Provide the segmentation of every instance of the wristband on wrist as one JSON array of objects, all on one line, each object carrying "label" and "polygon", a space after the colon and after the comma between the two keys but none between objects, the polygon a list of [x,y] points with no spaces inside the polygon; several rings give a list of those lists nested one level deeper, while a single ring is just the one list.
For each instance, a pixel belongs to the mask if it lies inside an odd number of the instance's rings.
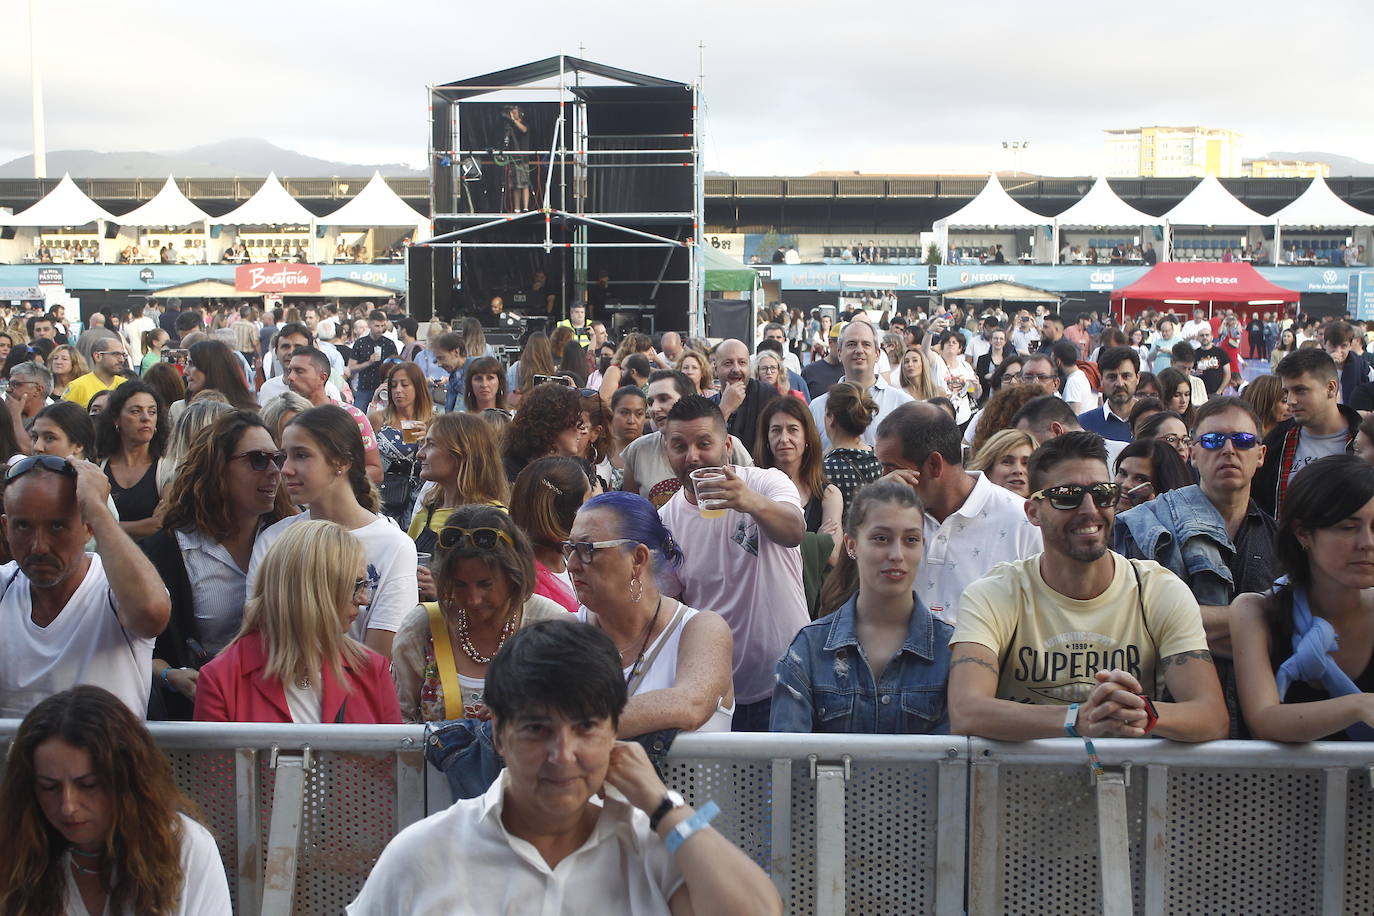
[{"label": "wristband on wrist", "polygon": [[169,672],[173,670],[172,666],[168,665],[162,671],[160,676],[163,684],[168,687],[171,686],[168,679]]},{"label": "wristband on wrist", "polygon": [[1071,737],[1081,737],[1088,755],[1089,765],[1095,780],[1106,774],[1090,737],[1079,732],[1076,727],[1076,722],[1080,704],[1071,704],[1066,711],[1064,726],[1067,735]]},{"label": "wristband on wrist", "polygon": [[707,827],[710,823],[721,811],[714,801],[709,801],[690,818],[675,826],[666,838],[665,842],[670,855],[675,855],[684,842],[701,829]]}]

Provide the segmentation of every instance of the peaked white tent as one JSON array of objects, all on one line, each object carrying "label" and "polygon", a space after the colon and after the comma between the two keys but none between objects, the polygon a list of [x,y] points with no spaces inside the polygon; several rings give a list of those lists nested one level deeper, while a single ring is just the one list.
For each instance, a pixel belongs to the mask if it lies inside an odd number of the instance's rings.
[{"label": "peaked white tent", "polygon": [[56,187],[36,203],[19,213],[11,215],[0,215],[0,224],[21,227],[48,227],[81,226],[98,221],[117,222],[115,217],[94,202],[77,187],[67,172]]},{"label": "peaked white tent", "polygon": [[[1166,222],[1166,244],[1171,260],[1176,258],[1173,248],[1174,228],[1180,226],[1203,227],[1276,227],[1275,217],[1267,217],[1248,207],[1223,187],[1214,175],[1208,174],[1182,201],[1163,216]],[[1273,254],[1277,264],[1278,248],[1275,244]]]},{"label": "peaked white tent", "polygon": [[179,227],[207,221],[209,216],[186,198],[170,175],[164,186],[155,196],[139,207],[116,220],[123,226],[158,226]]},{"label": "peaked white tent", "polygon": [[1098,177],[1085,196],[1055,218],[1055,239],[1054,244],[1056,263],[1059,255],[1061,231],[1065,229],[1120,228],[1142,229],[1146,227],[1163,227],[1165,222],[1162,217],[1154,217],[1127,204],[1113,191],[1105,177]]},{"label": "peaked white tent", "polygon": [[224,216],[208,220],[213,225],[248,225],[263,226],[286,225],[313,225],[316,219],[314,215],[290,195],[272,172],[254,195],[239,207]]},{"label": "peaked white tent", "polygon": [[1330,228],[1346,228],[1374,226],[1374,215],[1358,209],[1337,197],[1331,190],[1321,175],[1314,178],[1306,190],[1297,198],[1273,216],[1281,228],[1307,230]]},{"label": "peaked white tent", "polygon": [[935,222],[933,227],[943,251],[949,248],[948,236],[951,229],[1018,229],[1043,227],[1052,227],[1054,219],[1039,215],[1013,200],[1003,187],[995,174],[991,174],[985,186],[974,199],[954,213]]},{"label": "peaked white tent", "polygon": [[317,219],[317,224],[333,226],[417,226],[427,223],[428,219],[404,201],[386,182],[378,169],[373,175],[365,187],[355,197],[327,216]]}]

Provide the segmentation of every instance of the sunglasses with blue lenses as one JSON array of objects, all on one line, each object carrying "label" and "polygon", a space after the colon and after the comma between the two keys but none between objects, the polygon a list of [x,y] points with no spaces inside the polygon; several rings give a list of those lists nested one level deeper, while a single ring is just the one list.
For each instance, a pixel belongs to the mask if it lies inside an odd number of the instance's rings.
[{"label": "sunglasses with blue lenses", "polygon": [[1219,432],[1210,432],[1197,437],[1195,441],[1207,450],[1217,450],[1223,448],[1228,438],[1237,450],[1247,450],[1255,447],[1260,441],[1254,433],[1244,432],[1225,433]]}]

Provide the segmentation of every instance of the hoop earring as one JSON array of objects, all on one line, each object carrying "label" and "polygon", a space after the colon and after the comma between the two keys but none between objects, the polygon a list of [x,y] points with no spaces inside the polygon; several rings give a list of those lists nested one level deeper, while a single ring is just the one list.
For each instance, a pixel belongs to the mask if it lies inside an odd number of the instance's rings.
[{"label": "hoop earring", "polygon": [[641,602],[643,595],[643,586],[639,577],[635,576],[630,581],[630,600],[636,603]]}]

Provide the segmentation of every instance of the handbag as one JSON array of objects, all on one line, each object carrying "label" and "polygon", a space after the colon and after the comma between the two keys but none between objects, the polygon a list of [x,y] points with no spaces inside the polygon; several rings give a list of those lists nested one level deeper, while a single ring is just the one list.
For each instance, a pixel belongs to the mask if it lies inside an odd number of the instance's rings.
[{"label": "handbag", "polygon": [[408,511],[418,489],[417,463],[412,459],[398,459],[392,461],[385,472],[380,489],[382,514],[395,519],[402,519]]}]

